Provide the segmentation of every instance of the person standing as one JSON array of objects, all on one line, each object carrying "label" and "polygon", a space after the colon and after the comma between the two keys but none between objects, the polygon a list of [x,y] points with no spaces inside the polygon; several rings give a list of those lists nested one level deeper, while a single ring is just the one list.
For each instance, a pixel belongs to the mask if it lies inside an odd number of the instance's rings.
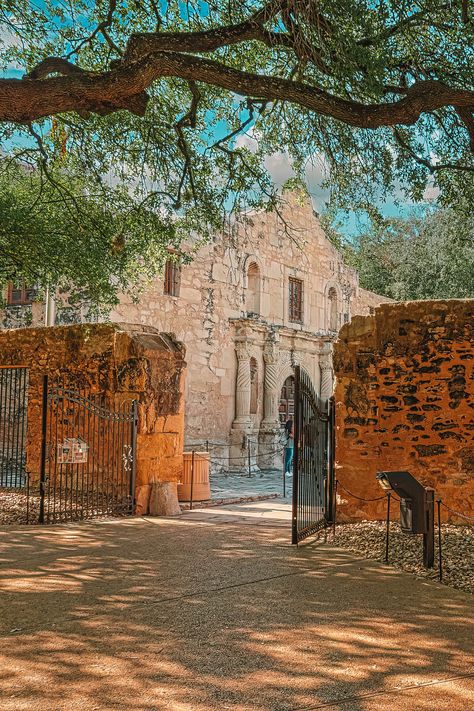
[{"label": "person standing", "polygon": [[285,462],[284,467],[286,476],[292,476],[292,469],[294,450],[294,433],[293,420],[289,419],[285,425],[286,440],[285,447]]}]

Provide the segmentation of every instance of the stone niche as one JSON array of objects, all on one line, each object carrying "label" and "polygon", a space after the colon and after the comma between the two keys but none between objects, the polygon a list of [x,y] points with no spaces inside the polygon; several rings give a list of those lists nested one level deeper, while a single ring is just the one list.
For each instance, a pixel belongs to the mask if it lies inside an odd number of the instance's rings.
[{"label": "stone niche", "polygon": [[[423,301],[380,305],[372,316],[356,317],[341,329],[334,354],[337,433],[336,437],[337,477],[344,487],[360,497],[375,498],[382,493],[375,479],[376,472],[386,470],[407,470],[424,484],[435,489],[435,493],[448,507],[474,517],[474,300],[450,300],[446,301]],[[385,500],[363,504],[345,494],[341,489],[337,515],[346,520],[383,519],[387,513]],[[462,523],[462,519],[451,516],[444,510],[443,519]],[[398,507],[394,505],[394,517],[398,517]]]},{"label": "stone niche", "polygon": [[185,349],[173,336],[148,326],[116,324],[84,324],[60,327],[16,329],[0,332],[0,366],[26,366],[29,370],[28,403],[28,424],[26,450],[28,471],[33,479],[38,475],[41,443],[41,408],[43,377],[47,374],[52,381],[62,379],[72,387],[83,388],[92,393],[102,393],[114,397],[116,402],[134,399],[138,402],[137,462],[136,471],[136,514],[169,515],[180,513],[177,498],[177,483],[181,476],[183,466]]}]

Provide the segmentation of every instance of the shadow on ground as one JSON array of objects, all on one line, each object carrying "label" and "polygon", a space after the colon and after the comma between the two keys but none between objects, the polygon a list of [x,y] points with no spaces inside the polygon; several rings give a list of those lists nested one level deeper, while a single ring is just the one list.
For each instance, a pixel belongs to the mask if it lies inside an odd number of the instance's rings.
[{"label": "shadow on ground", "polygon": [[0,592],[2,641],[0,675],[2,711],[46,710],[197,711],[228,709],[235,711],[299,711],[322,708],[358,711],[393,709],[462,711],[472,706],[472,598],[464,593],[425,582],[319,542],[297,548],[290,547],[286,528],[216,521],[211,518],[194,519],[190,515],[177,520],[135,519],[54,527],[3,529],[0,535]]}]

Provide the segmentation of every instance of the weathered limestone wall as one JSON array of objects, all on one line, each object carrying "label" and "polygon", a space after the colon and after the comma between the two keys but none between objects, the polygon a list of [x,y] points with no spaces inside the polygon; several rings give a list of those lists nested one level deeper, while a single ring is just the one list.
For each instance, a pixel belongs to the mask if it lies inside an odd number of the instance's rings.
[{"label": "weathered limestone wall", "polygon": [[62,379],[72,387],[85,388],[92,393],[101,392],[114,397],[117,405],[126,400],[137,399],[139,420],[137,439],[137,512],[147,513],[153,488],[168,482],[173,489],[181,475],[184,431],[184,348],[169,335],[161,333],[152,327],[95,324],[47,328],[28,328],[0,332],[0,366],[26,366],[29,370],[27,455],[27,467],[32,479],[38,476],[41,438],[41,405],[43,376],[47,375],[52,379]]},{"label": "weathered limestone wall", "polygon": [[375,293],[359,287],[355,292],[352,304],[352,315],[371,315],[376,307],[383,303],[393,303],[393,300]]},{"label": "weathered limestone wall", "polygon": [[[474,300],[453,300],[449,301],[424,301],[382,305],[370,316],[356,318],[342,329],[335,347],[334,364],[336,377],[337,459],[337,476],[343,486],[355,494],[369,499],[382,493],[375,480],[376,472],[386,470],[408,470],[425,485],[433,487],[447,505],[468,515],[474,514]],[[382,519],[385,515],[385,502],[361,503],[340,492],[343,501],[339,507],[340,515],[355,519]]]}]

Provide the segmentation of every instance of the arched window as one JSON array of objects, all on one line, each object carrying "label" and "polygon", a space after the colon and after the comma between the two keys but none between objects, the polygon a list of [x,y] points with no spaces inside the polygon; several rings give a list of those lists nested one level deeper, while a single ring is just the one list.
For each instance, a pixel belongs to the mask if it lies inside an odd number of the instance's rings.
[{"label": "arched window", "polygon": [[247,296],[246,301],[247,313],[252,313],[260,316],[260,271],[258,265],[253,261],[249,266],[247,272]]},{"label": "arched window", "polygon": [[258,367],[256,359],[253,356],[250,360],[250,414],[257,414],[258,408]]},{"label": "arched window", "polygon": [[337,292],[335,288],[331,287],[328,292],[329,306],[329,329],[332,331],[338,331],[338,313]]}]

